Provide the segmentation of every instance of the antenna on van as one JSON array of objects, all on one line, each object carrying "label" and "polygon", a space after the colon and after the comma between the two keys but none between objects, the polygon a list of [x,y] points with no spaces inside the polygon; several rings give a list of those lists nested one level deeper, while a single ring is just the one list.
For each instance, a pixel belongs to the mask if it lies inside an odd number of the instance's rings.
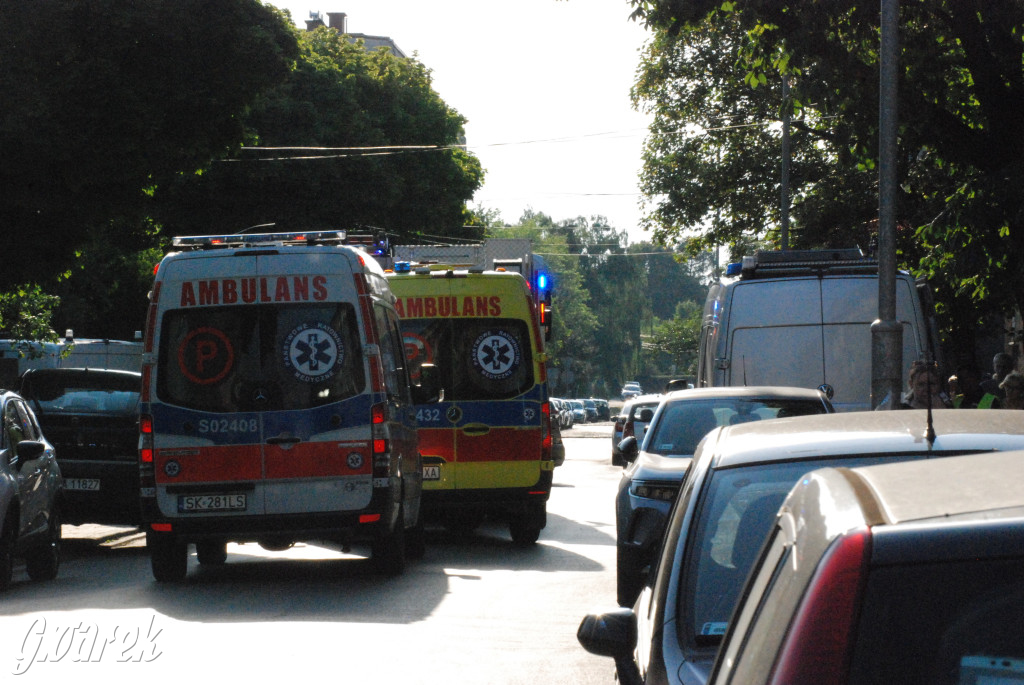
[{"label": "antenna on van", "polygon": [[743,385],[745,388],[748,384],[746,374],[745,355],[742,355],[741,358],[742,371],[743,381]]}]

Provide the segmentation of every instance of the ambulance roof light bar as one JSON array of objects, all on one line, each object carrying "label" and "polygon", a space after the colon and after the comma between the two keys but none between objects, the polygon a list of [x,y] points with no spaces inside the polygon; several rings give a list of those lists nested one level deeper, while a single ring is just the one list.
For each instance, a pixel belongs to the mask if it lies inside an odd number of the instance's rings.
[{"label": "ambulance roof light bar", "polygon": [[345,244],[347,235],[343,230],[326,231],[288,232],[245,234],[236,234],[193,236],[177,236],[172,239],[172,245],[177,248],[194,249],[211,249],[242,246],[257,246],[299,244]]}]

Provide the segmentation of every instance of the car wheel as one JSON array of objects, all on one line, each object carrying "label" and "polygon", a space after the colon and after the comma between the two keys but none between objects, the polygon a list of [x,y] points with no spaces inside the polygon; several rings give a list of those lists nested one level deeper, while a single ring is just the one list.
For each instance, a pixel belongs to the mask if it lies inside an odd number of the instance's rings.
[{"label": "car wheel", "polygon": [[27,573],[32,580],[39,581],[54,580],[57,576],[59,565],[62,534],[62,523],[59,507],[55,505],[51,512],[46,537],[46,542],[27,553],[25,559]]},{"label": "car wheel", "polygon": [[196,542],[197,561],[202,565],[209,566],[216,566],[223,565],[227,560],[226,542],[215,540],[203,540]]},{"label": "car wheel", "polygon": [[537,542],[541,530],[546,526],[546,504],[529,506],[524,512],[513,514],[510,519],[509,524],[510,535],[514,544],[519,545],[531,545]]},{"label": "car wheel", "polygon": [[17,516],[12,514],[4,524],[2,535],[0,535],[0,590],[6,590],[11,584],[13,575],[14,553],[17,530]]},{"label": "car wheel", "polygon": [[167,583],[178,582],[184,579],[187,573],[187,544],[168,536],[151,533],[147,533],[147,547],[150,551],[152,572],[157,582]]},{"label": "car wheel", "polygon": [[633,556],[618,546],[616,557],[616,575],[617,599],[619,606],[626,607],[633,606],[642,589],[644,580],[642,571]]},{"label": "car wheel", "polygon": [[406,564],[406,555],[405,532],[403,522],[403,516],[400,509],[394,530],[384,535],[373,543],[371,550],[371,561],[376,571],[381,574],[389,576],[397,576],[404,572]]}]

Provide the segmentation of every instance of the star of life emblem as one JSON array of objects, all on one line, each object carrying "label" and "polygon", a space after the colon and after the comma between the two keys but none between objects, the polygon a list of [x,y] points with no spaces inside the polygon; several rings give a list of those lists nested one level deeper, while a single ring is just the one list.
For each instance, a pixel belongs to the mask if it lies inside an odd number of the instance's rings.
[{"label": "star of life emblem", "polygon": [[345,353],[341,337],[333,328],[321,322],[300,324],[287,335],[282,346],[283,360],[285,365],[299,381],[314,383],[322,382],[333,376],[343,361]]}]

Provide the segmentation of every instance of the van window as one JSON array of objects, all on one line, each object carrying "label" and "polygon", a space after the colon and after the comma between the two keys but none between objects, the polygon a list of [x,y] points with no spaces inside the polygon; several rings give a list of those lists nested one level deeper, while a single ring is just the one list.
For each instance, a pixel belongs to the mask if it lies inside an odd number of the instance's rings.
[{"label": "van window", "polygon": [[380,346],[384,377],[385,387],[389,397],[396,397],[404,401],[410,401],[405,365],[406,358],[396,315],[391,311],[379,305],[374,305],[374,313]]},{"label": "van window", "polygon": [[354,307],[349,303],[209,307],[168,311],[164,317],[159,354],[158,396],[167,403],[203,411],[226,412],[309,408],[335,402],[361,393],[365,387],[362,350]]},{"label": "van window", "polygon": [[535,385],[529,328],[526,322],[518,319],[435,319],[403,319],[401,323],[412,378],[417,378],[419,364],[432,363],[437,365],[445,392],[445,401],[508,399],[521,395]]}]

